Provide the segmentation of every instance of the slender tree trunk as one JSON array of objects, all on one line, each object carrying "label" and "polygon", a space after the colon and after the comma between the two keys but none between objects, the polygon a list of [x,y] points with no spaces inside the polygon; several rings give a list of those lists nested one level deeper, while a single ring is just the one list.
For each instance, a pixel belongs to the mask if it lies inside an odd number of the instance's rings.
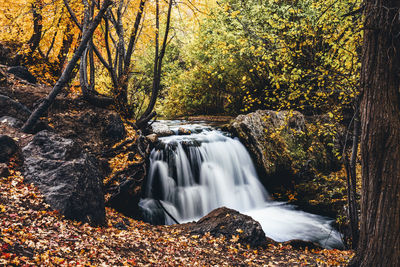
[{"label": "slender tree trunk", "polygon": [[86,33],[82,37],[81,42],[69,63],[67,65],[65,69],[50,93],[38,107],[34,110],[29,118],[25,123],[21,129],[25,132],[30,132],[37,121],[44,113],[49,107],[60,92],[64,86],[69,80],[72,72],[75,66],[79,59],[82,55],[85,50],[88,43],[91,39],[94,32],[96,28],[99,24],[106,11],[112,2],[109,0],[104,0],[102,7],[97,15],[94,19],[90,24]]},{"label": "slender tree trunk", "polygon": [[399,16],[400,0],[364,0],[365,6],[364,39],[362,61],[361,84],[364,91],[361,106],[361,121],[362,185],[360,239],[356,255],[349,266],[400,266],[400,97],[399,93],[400,83],[400,21]]},{"label": "slender tree trunk", "polygon": [[354,115],[353,132],[352,148],[352,152],[350,160],[348,158],[347,153],[345,157],[345,162],[347,177],[347,186],[348,208],[348,215],[350,223],[351,236],[352,240],[351,246],[354,250],[357,248],[359,236],[359,228],[358,207],[356,197],[356,189],[357,185],[356,174],[356,165],[357,155],[359,143],[360,125],[359,116],[359,109],[358,105],[359,101],[356,101],[357,105],[356,110]]},{"label": "slender tree trunk", "polygon": [[171,13],[173,0],[170,0],[168,8],[166,26],[163,41],[160,52],[158,52],[158,44],[159,34],[158,36],[159,28],[159,20],[158,1],[156,1],[156,22],[157,26],[156,39],[156,53],[154,63],[154,72],[152,90],[150,101],[145,111],[136,124],[140,128],[145,126],[149,120],[150,120],[157,114],[153,110],[157,100],[160,88],[161,78],[162,64],[163,58],[165,54],[167,43],[170,26]]}]

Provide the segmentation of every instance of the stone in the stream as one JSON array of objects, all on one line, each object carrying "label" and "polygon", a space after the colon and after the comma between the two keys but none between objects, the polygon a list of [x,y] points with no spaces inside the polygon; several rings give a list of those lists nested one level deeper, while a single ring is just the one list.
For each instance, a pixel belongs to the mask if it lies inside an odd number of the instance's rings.
[{"label": "stone in the stream", "polygon": [[169,136],[174,134],[175,133],[171,130],[169,128],[167,125],[159,122],[155,122],[151,125],[152,129],[152,132],[158,136],[159,137]]},{"label": "stone in the stream", "polygon": [[192,132],[189,130],[182,127],[179,127],[178,130],[178,135],[190,135]]},{"label": "stone in the stream", "polygon": [[151,135],[147,135],[146,138],[151,142],[149,143],[155,144],[158,140],[158,136],[155,134],[149,134]]},{"label": "stone in the stream", "polygon": [[102,178],[99,169],[98,161],[92,156],[85,153],[81,153],[81,149],[70,139],[63,138],[54,133],[46,131],[42,131],[35,135],[31,142],[23,148],[23,154],[25,158],[24,167],[24,172],[25,182],[32,183],[38,187],[41,193],[45,196],[45,200],[52,208],[57,210],[68,218],[84,222],[88,222],[94,225],[101,225],[105,223],[105,214],[104,197],[102,189]]},{"label": "stone in the stream", "polygon": [[249,216],[242,214],[235,210],[224,207],[222,207],[212,211],[207,215],[202,218],[196,223],[188,224],[188,228],[192,234],[204,234],[208,232],[215,237],[224,236],[229,240],[236,237],[238,242],[249,245],[252,247],[263,247],[270,243],[276,243],[273,240],[266,237],[259,222],[256,221]]}]

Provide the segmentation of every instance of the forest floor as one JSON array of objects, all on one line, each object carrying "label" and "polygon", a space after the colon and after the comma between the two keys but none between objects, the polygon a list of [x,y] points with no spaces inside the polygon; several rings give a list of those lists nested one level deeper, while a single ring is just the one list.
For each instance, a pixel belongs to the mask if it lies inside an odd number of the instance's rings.
[{"label": "forest floor", "polygon": [[[353,255],[353,251],[317,249],[295,249],[291,246],[277,243],[256,249],[240,244],[234,236],[230,239],[218,238],[208,235],[203,236],[193,235],[187,230],[171,226],[155,226],[129,218],[109,208],[106,208],[107,226],[95,227],[65,219],[61,214],[51,210],[35,186],[23,183],[24,178],[14,165],[10,164],[10,176],[0,178],[0,266],[99,266],[131,266],[138,265],[175,266],[218,265],[231,266],[235,265],[278,266],[323,266],[346,265]],[[88,113],[89,106],[85,105],[76,105],[64,98],[57,107],[50,110],[48,114],[48,122],[51,127],[67,136],[88,136],[83,142],[89,142],[88,149],[96,152],[101,151],[98,141],[100,137],[95,134],[87,135],[76,132],[80,125],[73,125],[84,109]],[[8,77],[9,86],[3,88],[2,92],[32,108],[37,100],[48,93],[49,87],[33,85]],[[25,142],[20,137],[20,144]],[[91,112],[97,112],[94,108]],[[90,127],[87,131],[93,131]]]},{"label": "forest floor", "polygon": [[231,266],[235,265],[278,266],[324,266],[345,265],[353,255],[353,251],[329,250],[325,249],[297,250],[281,244],[270,245],[266,248],[253,249],[235,242],[235,238],[229,240],[208,235],[202,236],[197,236],[171,226],[155,226],[126,217],[111,209],[107,208],[106,213],[108,224],[102,227],[92,227],[87,224],[71,221],[49,208],[38,190],[32,185],[25,184],[20,172],[11,170],[11,176],[0,178],[0,265],[31,266],[35,265],[50,266],[96,266],[100,265],[113,266],[155,265],[162,266],[174,266],[178,265],[189,266],[199,265],[203,266],[220,265]]}]

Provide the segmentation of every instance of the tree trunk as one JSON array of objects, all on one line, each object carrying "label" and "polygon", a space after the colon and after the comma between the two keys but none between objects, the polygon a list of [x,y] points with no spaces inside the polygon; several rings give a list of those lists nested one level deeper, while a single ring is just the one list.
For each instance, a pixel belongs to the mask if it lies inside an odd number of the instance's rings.
[{"label": "tree trunk", "polygon": [[34,52],[38,47],[41,39],[42,31],[42,21],[43,19],[41,14],[42,10],[43,4],[41,0],[38,0],[33,3],[32,7],[33,17],[34,26],[33,33],[29,41],[28,40],[29,47],[28,60],[30,60]]},{"label": "tree trunk", "polygon": [[356,108],[354,116],[352,148],[352,152],[350,160],[348,159],[347,152],[345,158],[345,162],[347,177],[347,186],[348,208],[348,215],[350,223],[351,237],[351,248],[356,249],[358,244],[359,234],[359,227],[358,210],[356,196],[357,181],[356,176],[356,167],[357,155],[359,144],[359,130],[360,126],[359,115],[359,102],[357,99],[356,104]]},{"label": "tree trunk", "polygon": [[104,0],[103,5],[98,14],[90,24],[87,31],[83,36],[80,44],[69,63],[67,65],[65,69],[50,93],[41,103],[34,111],[29,118],[25,123],[21,129],[25,132],[30,132],[37,121],[42,115],[49,107],[60,92],[64,86],[69,80],[75,66],[77,62],[82,55],[85,50],[88,43],[91,39],[94,32],[108,8],[112,3],[110,0]]},{"label": "tree trunk", "polygon": [[361,107],[361,121],[362,185],[360,237],[356,255],[349,266],[400,266],[400,114],[400,96],[399,92],[400,84],[400,25],[399,14],[400,0],[365,0],[365,25],[362,61],[361,84],[363,91]]},{"label": "tree trunk", "polygon": [[159,27],[159,18],[158,1],[156,1],[156,26],[157,30],[156,35],[156,50],[154,64],[154,73],[153,78],[152,91],[149,104],[146,109],[142,115],[138,120],[136,124],[138,128],[142,128],[147,126],[147,122],[153,118],[157,114],[153,110],[157,100],[160,89],[161,78],[162,64],[163,58],[165,54],[167,43],[170,26],[171,14],[173,0],[169,1],[167,16],[166,26],[162,45],[160,53],[158,51]]}]

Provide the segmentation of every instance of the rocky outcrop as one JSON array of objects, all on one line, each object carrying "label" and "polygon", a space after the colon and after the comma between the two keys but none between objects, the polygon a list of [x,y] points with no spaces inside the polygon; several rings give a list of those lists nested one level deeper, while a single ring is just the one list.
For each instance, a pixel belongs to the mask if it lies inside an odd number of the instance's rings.
[{"label": "rocky outcrop", "polygon": [[259,222],[256,221],[249,216],[242,214],[235,210],[224,207],[214,210],[202,218],[196,223],[191,223],[186,226],[192,234],[204,234],[208,232],[215,237],[224,236],[229,240],[234,239],[241,243],[250,245],[252,247],[263,247],[270,243],[274,243],[276,242],[266,237]]},{"label": "rocky outcrop", "polygon": [[327,141],[322,139],[316,134],[310,134],[309,127],[305,117],[299,112],[260,110],[246,115],[240,115],[229,124],[228,129],[231,133],[239,138],[249,151],[259,170],[261,180],[268,188],[275,188],[281,186],[287,186],[291,184],[293,180],[302,176],[312,176],[314,170],[321,172],[332,171],[337,163],[332,153],[332,149],[327,146]]},{"label": "rocky outcrop", "polygon": [[104,197],[102,189],[102,178],[99,172],[99,165],[97,159],[87,153],[81,153],[80,147],[75,142],[70,139],[63,138],[51,132],[45,131],[41,131],[33,137],[32,141],[28,145],[23,148],[23,154],[25,158],[24,169],[24,176],[26,182],[35,184],[44,196],[46,201],[53,209],[57,210],[68,218],[84,222],[88,222],[94,225],[100,225],[105,223],[105,218]]}]

